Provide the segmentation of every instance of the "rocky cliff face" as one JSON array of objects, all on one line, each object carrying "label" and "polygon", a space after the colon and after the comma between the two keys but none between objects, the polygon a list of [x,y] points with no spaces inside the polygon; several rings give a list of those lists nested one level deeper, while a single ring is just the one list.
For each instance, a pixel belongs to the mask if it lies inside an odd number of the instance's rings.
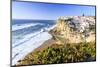
[{"label": "rocky cliff face", "polygon": [[[57,23],[57,25],[55,29],[54,30],[54,31],[56,35],[55,34],[56,39],[59,39],[57,40],[62,39],[60,40],[64,39],[65,41],[63,42],[66,42],[69,43],[67,42],[76,43],[85,41],[90,41],[95,40],[95,17],[93,16],[69,16],[67,17],[62,17],[58,18]],[[90,40],[89,40],[89,36],[90,38],[92,35],[92,39]]]},{"label": "rocky cliff face", "polygon": [[[61,24],[62,26],[63,28],[64,26],[63,27],[62,23],[67,24],[68,24],[70,28],[72,28],[77,31],[79,32],[83,32],[85,29],[89,29],[91,26],[95,26],[95,17],[91,16],[70,16],[68,17],[60,17],[58,20],[58,28]],[[66,23],[64,23],[64,22],[65,22]]]}]

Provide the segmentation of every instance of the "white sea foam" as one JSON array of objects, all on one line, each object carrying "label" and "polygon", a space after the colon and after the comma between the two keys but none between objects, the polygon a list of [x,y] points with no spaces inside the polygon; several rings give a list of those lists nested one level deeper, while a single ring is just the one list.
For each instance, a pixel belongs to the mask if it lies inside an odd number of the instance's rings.
[{"label": "white sea foam", "polygon": [[31,23],[26,23],[28,24],[16,24],[12,26],[12,31],[21,30],[19,29],[27,28],[33,26],[40,25],[44,25],[40,23],[33,23],[35,24]]},{"label": "white sea foam", "polygon": [[48,32],[48,30],[49,30],[55,27],[56,26],[53,26],[47,29],[46,27],[47,31],[43,32],[44,31],[40,31],[33,33],[29,34],[25,36],[24,37],[21,41],[19,41],[12,45],[13,49],[12,47],[12,65],[16,64],[18,60],[23,59],[25,56],[36,48],[40,46],[41,44],[42,46],[42,43],[49,39],[53,38],[52,37]]}]

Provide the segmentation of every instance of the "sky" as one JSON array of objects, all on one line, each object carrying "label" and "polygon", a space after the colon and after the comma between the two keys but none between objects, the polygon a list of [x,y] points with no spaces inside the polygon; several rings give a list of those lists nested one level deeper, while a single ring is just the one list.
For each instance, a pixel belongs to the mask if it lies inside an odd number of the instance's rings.
[{"label": "sky", "polygon": [[63,4],[53,4],[43,3],[29,2],[19,2],[13,1],[12,4],[12,19],[36,19],[51,20],[56,20],[58,17],[63,16],[82,16],[83,14],[87,16],[95,16],[95,7],[93,6],[83,6],[79,5],[65,4],[67,5]]}]

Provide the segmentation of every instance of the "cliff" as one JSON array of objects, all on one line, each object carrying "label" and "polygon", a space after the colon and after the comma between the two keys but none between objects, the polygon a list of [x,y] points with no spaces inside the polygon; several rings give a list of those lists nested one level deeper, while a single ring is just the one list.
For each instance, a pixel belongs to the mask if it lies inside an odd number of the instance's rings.
[{"label": "cliff", "polygon": [[95,17],[93,16],[69,16],[67,17],[62,17],[58,18],[57,23],[57,24],[56,28],[53,29],[51,33],[53,35],[54,39],[56,39],[59,43],[63,42],[61,43],[77,43],[86,41],[87,42],[94,41],[95,39]]}]

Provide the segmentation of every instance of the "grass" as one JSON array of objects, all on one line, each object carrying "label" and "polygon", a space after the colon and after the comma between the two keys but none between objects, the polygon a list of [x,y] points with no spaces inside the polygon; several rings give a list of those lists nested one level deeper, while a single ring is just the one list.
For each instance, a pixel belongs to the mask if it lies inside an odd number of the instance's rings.
[{"label": "grass", "polygon": [[44,64],[50,64],[65,63],[69,63],[80,62],[84,62],[95,61],[96,59],[96,46],[95,42],[90,42],[88,43],[80,43],[74,44],[76,43],[70,44],[54,44],[50,47],[46,48],[45,50],[33,52],[28,55],[22,60],[20,60],[18,65],[29,65]]}]

